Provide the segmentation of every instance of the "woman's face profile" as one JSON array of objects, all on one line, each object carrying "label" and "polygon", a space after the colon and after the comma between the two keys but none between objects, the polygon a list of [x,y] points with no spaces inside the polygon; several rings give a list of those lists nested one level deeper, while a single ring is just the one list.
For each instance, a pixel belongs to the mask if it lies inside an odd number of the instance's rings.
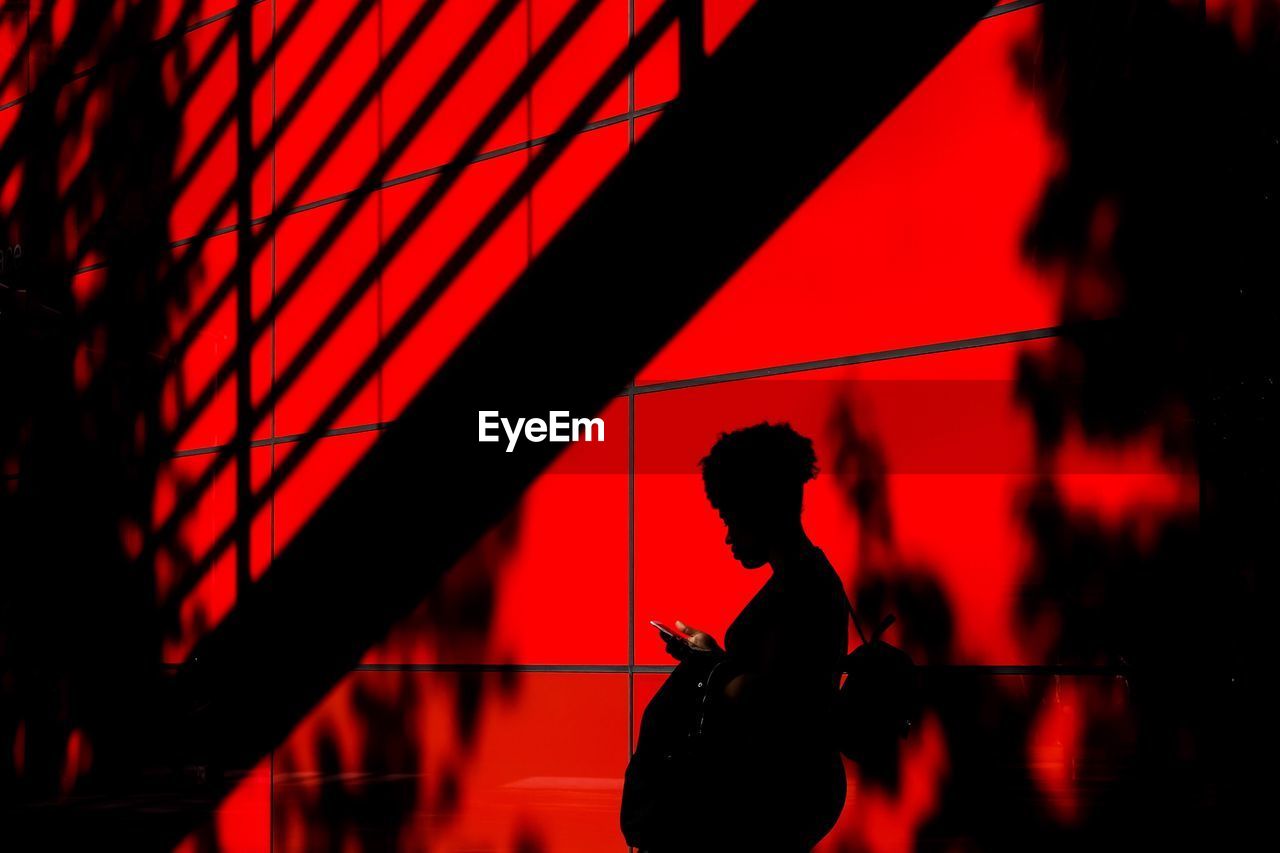
[{"label": "woman's face profile", "polygon": [[748,569],[756,569],[766,563],[768,550],[763,525],[753,521],[746,515],[740,512],[730,512],[722,508],[719,513],[726,527],[725,543],[729,546],[733,557]]}]

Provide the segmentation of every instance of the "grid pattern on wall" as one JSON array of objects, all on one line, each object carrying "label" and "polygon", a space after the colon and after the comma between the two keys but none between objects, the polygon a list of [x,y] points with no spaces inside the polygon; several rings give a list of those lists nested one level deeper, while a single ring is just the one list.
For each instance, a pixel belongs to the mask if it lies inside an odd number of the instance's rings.
[{"label": "grid pattern on wall", "polygon": [[[428,841],[491,831],[536,837],[553,849],[620,847],[616,829],[617,786],[645,703],[668,669],[644,628],[653,608],[676,596],[720,630],[756,582],[739,577],[727,595],[720,575],[700,583],[657,565],[670,542],[691,543],[700,559],[719,546],[712,518],[693,520],[697,476],[671,436],[671,409],[730,412],[744,422],[788,416],[799,397],[814,408],[814,431],[848,388],[907,380],[1009,388],[1017,356],[1055,336],[1053,305],[1018,249],[1021,225],[1049,168],[1046,135],[1007,61],[1009,49],[1034,33],[1038,0],[1003,2],[622,395],[610,415],[627,436],[623,466],[604,471],[552,470],[536,484],[511,522],[478,544],[438,603],[395,629],[233,796],[216,819],[218,836],[230,845],[298,847],[315,831],[317,791],[338,774],[382,773],[392,780],[380,794],[338,783],[352,808],[386,794],[409,796],[403,837]],[[443,306],[449,325],[409,338],[412,359],[387,360],[372,383],[331,414],[333,383],[372,350],[421,285],[527,166],[591,86],[664,5],[656,0],[516,0],[479,4],[346,0],[308,11],[307,0],[173,2],[167,21],[183,21],[162,43],[190,54],[172,82],[191,130],[178,154],[182,183],[171,221],[175,259],[187,259],[194,304],[175,318],[178,386],[172,421],[177,436],[167,488],[175,493],[205,483],[175,535],[210,571],[183,589],[181,629],[166,649],[172,664],[234,603],[238,588],[267,572],[271,559],[419,387],[439,360],[679,93],[678,43],[669,29],[581,125],[563,157],[507,215],[475,257],[467,304]],[[936,251],[952,267],[985,269],[983,305],[955,305],[866,328],[819,323],[765,351],[732,335],[743,319],[769,314],[779,264],[803,254],[838,282],[793,299],[796,311],[892,318],[944,294],[912,231],[924,186],[942,197],[972,192],[971,179],[1000,168],[1004,181],[989,181],[979,236],[961,234]],[[993,678],[1107,677],[1112,671],[1044,664],[999,631],[976,628],[960,662]],[[22,44],[0,90],[0,112],[20,111],[34,78],[37,24],[53,4],[4,5],[5,38]],[[834,210],[868,209],[897,228],[870,261],[840,253],[821,227]],[[574,531],[551,518],[583,497],[596,504],[605,568],[562,559]],[[323,415],[322,438],[288,483],[253,511],[243,504]],[[484,635],[456,637],[444,609],[489,587]],[[810,507],[830,536],[853,524],[833,474]],[[712,49],[751,4],[750,0],[706,0],[706,48]],[[1008,479],[972,516],[1000,508],[1019,472],[996,468],[939,473],[926,465],[909,476]],[[547,596],[535,617],[526,595],[536,574],[562,591],[589,571],[598,575],[574,596]],[[88,293],[106,265],[86,246],[76,271]],[[888,176],[898,207],[862,184],[868,171]],[[895,547],[941,548],[907,523]],[[530,805],[562,817],[524,828],[516,813]],[[962,600],[979,604],[975,625],[993,615],[974,587],[958,582]],[[544,50],[549,60],[523,93],[507,97]],[[985,558],[1006,560],[1001,530],[988,530]],[[901,515],[929,515],[929,502],[918,494],[895,509]],[[272,401],[250,435],[236,429],[265,400]],[[96,79],[92,64],[68,77],[68,91]],[[586,654],[566,635],[610,637]],[[923,132],[960,137],[943,152]],[[230,358],[227,348],[257,335],[251,351]],[[425,780],[464,779],[444,795]],[[837,564],[845,573],[858,562],[852,544]],[[236,461],[227,474],[206,474],[223,456]],[[830,438],[818,441],[824,462],[839,449]],[[942,200],[939,221],[954,221],[959,211]],[[229,518],[254,519],[233,539]],[[708,434],[735,424],[707,419]],[[379,742],[378,725],[402,731]],[[847,282],[877,282],[861,292]]]}]

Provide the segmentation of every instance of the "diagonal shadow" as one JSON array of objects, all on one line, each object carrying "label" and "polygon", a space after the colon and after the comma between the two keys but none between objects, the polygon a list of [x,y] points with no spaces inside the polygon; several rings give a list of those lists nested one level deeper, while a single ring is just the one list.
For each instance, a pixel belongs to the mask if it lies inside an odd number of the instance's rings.
[{"label": "diagonal shadow", "polygon": [[[213,373],[209,381],[187,407],[172,430],[175,442],[213,401],[220,377],[225,377],[239,351],[253,346],[336,244],[337,239],[364,206],[376,184],[408,148],[418,131],[428,122],[517,7],[519,0],[499,0],[411,115],[345,201],[341,209],[312,244],[286,282],[280,286],[263,312],[247,330],[246,341],[238,346]],[[424,5],[402,34],[384,62],[324,140],[271,217],[254,233],[253,256],[262,250],[295,206],[306,188],[351,129],[388,76],[398,66],[439,7],[438,3]],[[215,289],[174,346],[171,357],[180,358],[232,290],[234,275],[230,273]],[[274,132],[261,148],[265,151],[280,135]]]},{"label": "diagonal shadow", "polygon": [[[371,172],[371,176],[379,176],[400,156],[421,126],[427,121],[516,6],[508,0],[496,5],[459,53],[433,89],[423,100]],[[367,192],[354,197],[310,250],[306,259],[272,302],[277,310],[304,281],[306,276],[323,257],[333,241],[328,239],[344,228],[367,197]],[[560,52],[598,0],[582,0],[567,20],[548,41],[540,65],[546,65]],[[507,92],[473,139],[478,147],[524,95],[524,89],[537,77],[530,73]],[[153,543],[170,538],[182,516],[195,506],[199,498],[214,482],[217,473],[199,480],[186,493],[159,534],[153,537]],[[417,22],[425,23],[421,11],[398,43],[388,60],[398,60],[416,37]],[[202,575],[213,560],[205,560],[188,578],[182,589],[189,589]],[[229,544],[233,530],[229,529],[220,541],[219,554]],[[229,450],[215,461],[222,468],[232,456]],[[253,341],[261,333],[260,329],[257,334],[244,336]],[[248,435],[254,421],[241,432]],[[233,277],[228,277],[223,286],[233,284]],[[321,151],[312,163],[322,162]]]},{"label": "diagonal shadow", "polygon": [[[272,152],[277,141],[287,130],[318,89],[324,75],[338,59],[347,38],[358,28],[373,7],[369,1],[354,8],[314,62],[282,111],[274,119],[266,137],[249,158],[242,158],[255,172]],[[192,235],[184,239],[185,252],[164,278],[163,286],[167,289],[178,285],[199,261],[201,248],[212,238],[235,230],[235,225],[219,229],[216,224],[232,209],[236,200],[236,184],[232,180]],[[280,53],[314,7],[316,0],[302,0],[276,31],[263,55],[239,70],[237,87],[240,92],[255,87],[272,67]],[[177,200],[190,185],[236,114],[238,98],[233,98],[224,108],[172,187],[171,198]],[[333,129],[321,149],[312,155],[310,166],[332,153],[354,126],[360,111],[367,107],[376,93],[375,81],[370,79],[344,115],[351,117]],[[172,358],[179,358],[213,312],[202,308],[181,345],[173,350]],[[437,1],[424,6],[418,17],[424,29],[441,3]],[[105,308],[94,300],[81,312],[91,324]],[[227,26],[210,54],[222,48],[236,34],[236,26]],[[307,187],[295,184],[282,205],[287,208]],[[86,259],[91,243],[87,238],[75,261],[77,267]],[[233,272],[224,282],[226,292],[218,291],[222,298],[234,290]],[[265,245],[274,229],[260,236],[260,244]],[[251,8],[235,15],[241,19],[253,13]],[[391,63],[384,73],[388,75],[395,66]],[[220,300],[210,307],[216,310]]]},{"label": "diagonal shadow", "polygon": [[[381,632],[502,511],[555,455],[548,445],[513,456],[482,455],[470,434],[473,404],[597,411],[869,131],[976,18],[982,7],[940,10],[928,27],[901,10],[839,11],[816,21],[776,0],[765,0],[708,64],[698,86],[655,128],[483,322],[288,550],[255,593],[199,651],[212,701],[206,712],[212,745],[231,767],[268,749]],[[169,839],[208,803],[186,803],[159,817],[148,816],[149,828]],[[758,127],[758,95],[779,85],[793,97],[776,105],[773,123]],[[439,486],[418,509],[399,503],[396,491],[425,481]],[[593,276],[601,261],[626,258],[618,284],[602,290]],[[853,86],[842,109],[831,111],[825,87],[839,82]],[[400,570],[400,551],[428,551],[417,571]],[[634,326],[619,331],[608,324],[629,308]],[[575,311],[597,316],[598,325],[577,328]],[[414,539],[424,516],[431,522],[426,539]],[[688,268],[673,276],[670,259],[687,260]],[[759,174],[759,163],[776,161],[776,168]],[[437,419],[441,411],[457,415],[457,421]],[[751,193],[738,184],[750,173]]]},{"label": "diagonal shadow", "polygon": [[[786,0],[762,0],[702,69],[699,81],[645,137],[492,310],[277,560],[272,570],[199,648],[186,675],[202,704],[197,727],[224,767],[249,767],[266,754],[465,550],[558,454],[553,444],[530,444],[510,455],[473,440],[476,407],[530,413],[551,408],[597,413],[913,87],[990,5],[946,0],[918,3],[824,7],[821,16]],[[114,830],[140,845],[173,843],[214,804],[193,796],[140,820],[117,814]],[[93,814],[59,824],[64,838],[93,830]],[[768,121],[760,122],[759,94],[779,90],[789,97],[774,100]],[[617,276],[603,287],[596,276],[605,263]]]},{"label": "diagonal shadow", "polygon": [[[354,9],[309,70],[305,78],[253,158],[253,169],[262,164],[280,134],[285,130],[318,87],[322,76],[333,64],[350,36],[372,9],[372,0],[367,1]],[[294,7],[289,16],[275,32],[263,55],[237,74],[237,92],[252,91],[265,76],[317,0],[305,0]],[[236,115],[237,98],[232,98],[212,124],[169,190],[171,200],[178,200],[196,178]],[[252,15],[254,4],[243,10],[236,10],[210,46],[200,66],[183,80],[183,90],[173,105],[173,111],[182,111],[229,46],[243,20]],[[232,181],[211,213],[197,230],[197,236],[214,230],[218,220],[231,209],[235,188]],[[93,240],[103,223],[101,219],[86,231],[72,266],[78,269],[92,249]],[[87,168],[78,175],[68,189],[91,175]],[[91,323],[94,318],[95,304],[91,303],[84,312]],[[179,280],[176,272],[168,276],[169,285]]]},{"label": "diagonal shadow", "polygon": [[[456,86],[518,5],[518,0],[499,0],[410,118],[344,204],[342,210],[308,252],[298,267],[310,271],[326,257],[337,237],[360,209],[376,184]],[[255,258],[269,243],[283,221],[293,211],[306,188],[356,124],[387,78],[394,72],[443,4],[438,0],[422,5],[386,56],[315,151],[273,213],[253,233],[249,251]],[[182,336],[168,349],[168,359],[178,362],[238,285],[234,269],[223,278],[184,328]],[[228,187],[167,278],[178,282],[191,270],[205,242],[224,232],[213,227],[234,201],[234,187]],[[189,403],[171,433],[175,442],[214,399],[219,382],[228,376],[237,354],[233,352],[215,372],[197,398]],[[312,92],[301,88],[252,157],[252,168],[256,170]],[[304,279],[294,274],[295,286],[276,293],[268,309],[274,308],[273,318],[287,301],[285,290],[292,294]],[[260,333],[245,336],[251,345]],[[312,88],[320,81],[316,75]]]},{"label": "diagonal shadow", "polygon": [[[267,482],[240,504],[240,513],[252,518],[305,460],[308,453],[408,336],[419,321],[442,296],[561,155],[609,95],[675,19],[679,3],[669,1],[657,10],[623,53],[611,65],[541,149],[537,158],[527,165],[407,309],[299,439],[287,457],[276,466]],[[246,427],[245,436],[258,424],[301,375],[358,300],[376,280],[377,272],[401,251],[416,230],[457,181],[474,153],[504,118],[572,34],[566,29],[562,40],[555,34],[544,44],[544,53],[530,62],[527,80],[521,79],[474,132],[456,163],[448,168],[412,208],[372,262],[337,303],[275,384]],[[175,610],[236,538],[235,525],[223,531],[189,573],[169,593],[162,605]],[[217,472],[207,472],[189,492],[200,495],[216,481]],[[220,451],[212,466],[225,466],[232,457],[234,445]],[[572,19],[566,17],[565,24],[574,26]],[[163,526],[156,539],[167,533]],[[320,245],[328,242],[322,234]]]},{"label": "diagonal shadow", "polygon": [[[469,137],[457,156],[406,216],[376,256],[346,292],[255,409],[238,424],[238,439],[247,436],[266,418],[340,324],[350,308],[377,280],[378,273],[402,248],[482,149],[485,142],[507,117],[586,20],[600,0],[579,0]],[[236,352],[244,351],[270,328],[270,322],[298,291],[369,195],[367,190],[351,198],[323,232],[253,326]],[[180,499],[162,525],[151,533],[144,558],[171,538],[182,518],[191,511],[233,457],[234,443],[219,451],[211,464]],[[254,504],[256,509],[280,481],[301,462],[314,439],[372,376],[376,363],[349,381],[337,401],[329,404],[300,447],[296,449]],[[440,101],[424,100],[373,170],[379,174],[397,158]],[[504,194],[505,211],[490,217],[468,240],[474,254],[533,183],[526,168],[526,178]],[[594,86],[595,106],[586,109],[580,104],[566,126],[581,126],[626,71],[626,62],[615,63],[615,80]],[[230,542],[230,531],[225,532],[210,550],[198,571],[174,591],[178,598],[185,594]],[[559,146],[549,145],[540,170],[545,170],[567,143],[572,135],[565,133]],[[461,270],[441,272],[446,284]],[[196,401],[205,406],[212,400],[211,395]],[[390,349],[385,340],[377,349],[384,353]],[[229,369],[234,351],[220,370]]]},{"label": "diagonal shadow", "polygon": [[[417,130],[421,128],[445,99],[517,6],[519,0],[500,0],[486,17],[421,103],[388,150],[371,171],[367,184],[382,174],[408,146]],[[385,80],[400,63],[439,10],[443,2],[437,0],[421,6],[369,80],[304,168],[285,200],[284,208],[289,209],[330,154],[353,127],[362,110],[371,102]],[[274,126],[270,135],[253,155],[241,149],[240,162],[252,160],[254,168],[297,113],[318,84],[324,69],[333,61],[341,47],[341,38],[335,37]],[[187,339],[223,298],[248,281],[243,267],[237,264],[221,283],[215,296],[206,302],[197,318],[186,330]],[[241,259],[255,254],[267,244],[273,230],[283,218],[281,214],[272,218],[265,227],[257,230],[247,248],[242,245],[238,253]],[[334,237],[350,220],[366,197],[366,192],[346,205],[343,215],[325,232]],[[166,278],[179,282],[186,267],[198,254],[191,247]],[[232,184],[211,216],[210,225],[234,199],[238,184]],[[330,247],[321,238],[321,245],[314,245],[308,255],[310,262],[308,270],[318,264]],[[221,370],[248,369],[239,355],[248,351],[246,346],[235,352]],[[182,556],[181,563],[189,569],[195,560],[174,542],[168,542],[168,550]],[[292,16],[274,43],[275,50],[292,30],[290,23],[296,23]],[[242,72],[249,63],[242,65],[241,79],[258,79],[263,60],[252,74]],[[193,507],[200,494],[207,490],[207,484],[203,488],[198,485],[189,492]],[[556,54],[563,45],[562,39],[550,53]],[[281,297],[272,303],[278,307],[287,300]],[[252,323],[244,319],[240,328],[247,329]],[[587,6],[599,0],[585,0],[579,6]],[[203,239],[209,238],[208,230],[201,228]],[[242,456],[245,447],[234,445]],[[246,411],[251,407],[242,401],[242,408]],[[179,436],[183,429],[176,429],[172,433]],[[298,8],[309,8],[309,3]],[[301,273],[294,278],[301,280]]]}]

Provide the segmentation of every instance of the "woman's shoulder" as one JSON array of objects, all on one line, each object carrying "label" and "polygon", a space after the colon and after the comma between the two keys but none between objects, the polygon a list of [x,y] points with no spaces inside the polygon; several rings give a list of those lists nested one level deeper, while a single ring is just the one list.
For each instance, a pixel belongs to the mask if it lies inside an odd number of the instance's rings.
[{"label": "woman's shoulder", "polygon": [[842,630],[848,613],[847,596],[843,580],[823,553],[815,547],[808,572],[798,576],[790,597],[794,606],[802,608],[824,620],[830,620],[834,630]]},{"label": "woman's shoulder", "polygon": [[775,630],[777,624],[785,624],[791,630],[798,619],[810,620],[817,619],[833,626],[832,631],[842,629],[846,617],[845,594],[842,580],[825,556],[815,548],[804,570],[781,575],[775,572],[733,621],[726,632],[726,648],[736,645],[759,631]]},{"label": "woman's shoulder", "polygon": [[843,595],[843,582],[830,562],[820,549],[814,547],[807,556],[807,564],[803,571],[796,571],[781,579],[780,589],[787,592],[826,595],[838,592]]}]

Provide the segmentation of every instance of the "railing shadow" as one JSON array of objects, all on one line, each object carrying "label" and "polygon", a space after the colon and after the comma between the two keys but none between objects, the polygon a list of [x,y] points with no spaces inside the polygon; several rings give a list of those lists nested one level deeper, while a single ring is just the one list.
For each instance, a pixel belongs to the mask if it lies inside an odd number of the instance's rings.
[{"label": "railing shadow", "polygon": [[[114,790],[166,807],[95,810],[73,800],[55,814],[36,807],[18,814],[17,829],[46,832],[54,844],[99,841],[107,834],[131,840],[133,847],[170,846],[206,817],[223,792],[219,782],[180,798],[137,780],[137,769],[196,748],[225,768],[249,768],[274,747],[303,715],[484,531],[504,516],[533,478],[555,458],[554,447],[539,444],[518,455],[491,454],[473,441],[475,409],[599,411],[977,20],[988,3],[930,2],[911,7],[843,6],[816,14],[780,0],[763,0],[701,70],[697,80],[464,342],[260,581],[197,650],[181,681],[180,708],[126,706],[107,695],[158,695],[144,670],[156,662],[146,577],[120,553],[115,525],[83,533],[80,518],[104,519],[100,508],[119,504],[117,471],[96,472],[104,463],[138,465],[131,440],[154,434],[151,421],[118,422],[118,395],[158,395],[155,366],[141,364],[160,331],[154,276],[168,264],[167,234],[155,223],[144,247],[129,242],[107,268],[109,285],[138,299],[138,310],[108,309],[107,316],[134,334],[120,351],[121,383],[96,392],[109,422],[83,452],[64,457],[61,436],[88,404],[75,396],[74,362],[55,350],[57,373],[34,388],[61,396],[38,440],[49,450],[35,470],[24,466],[21,483],[42,498],[22,504],[23,566],[12,601],[58,603],[57,611],[16,614],[24,644],[48,637],[68,660],[83,650],[98,674],[84,682],[93,687],[94,776],[120,783]],[[147,180],[172,175],[172,135],[157,158],[138,158],[137,149],[121,148],[119,156],[157,174],[120,175],[108,186],[127,211],[141,204]],[[138,119],[164,107],[157,83],[128,78],[129,104],[110,125],[119,146],[138,146]],[[759,93],[782,90],[790,96],[776,102],[768,123],[758,121]],[[144,593],[123,602],[118,577],[133,577]],[[62,607],[58,590],[70,590],[85,612]],[[619,269],[617,280],[602,288],[595,275],[602,268]],[[51,546],[58,571],[41,574]],[[832,87],[841,92],[842,109],[831,110]],[[125,495],[147,509],[150,495]],[[120,648],[133,634],[142,650]],[[39,766],[59,767],[51,752]],[[123,671],[136,664],[136,686]],[[60,528],[77,521],[76,537]],[[416,310],[432,305],[426,292]]]}]

